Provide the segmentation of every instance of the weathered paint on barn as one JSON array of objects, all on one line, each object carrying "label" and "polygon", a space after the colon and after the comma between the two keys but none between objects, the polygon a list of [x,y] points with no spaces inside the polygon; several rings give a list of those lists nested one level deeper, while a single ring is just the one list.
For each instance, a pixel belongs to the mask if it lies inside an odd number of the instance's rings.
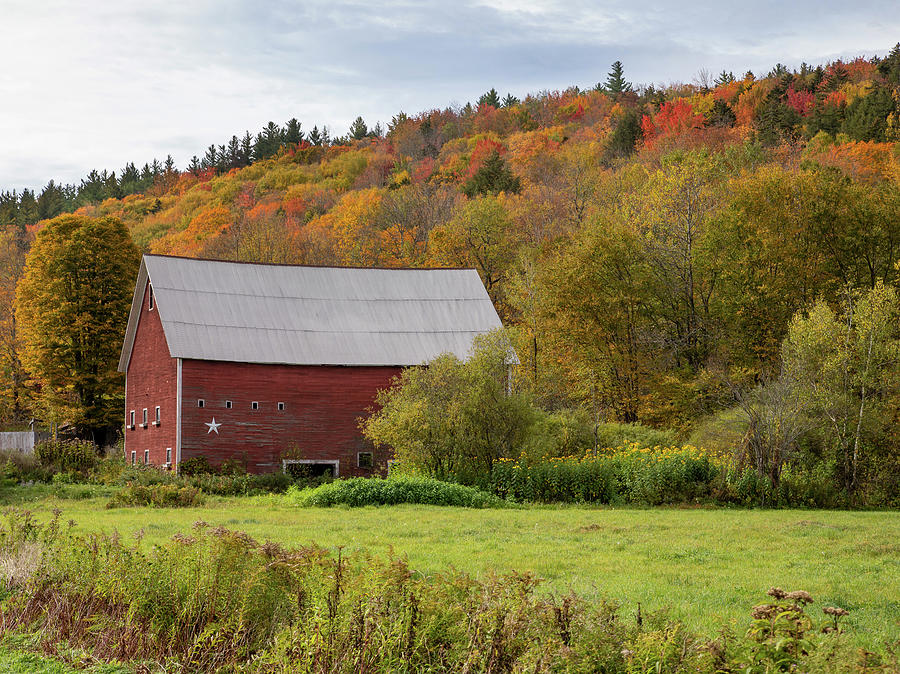
[{"label": "weathered paint on barn", "polygon": [[[126,372],[125,444],[126,459],[130,462],[133,451],[137,463],[144,463],[145,450],[149,450],[149,463],[159,466],[166,463],[166,449],[171,447],[172,463],[175,464],[177,404],[177,360],[171,357],[158,311],[149,307],[149,286],[144,287],[136,336]],[[160,423],[155,425],[155,407],[160,406]],[[143,423],[143,409],[147,409],[148,418],[146,428]],[[135,412],[134,427],[131,427],[130,411]]]},{"label": "weathered paint on barn", "polygon": [[[339,475],[369,475],[373,470],[358,467],[358,452],[374,452],[376,468],[384,468],[388,457],[384,452],[378,453],[360,434],[359,421],[373,405],[376,392],[390,386],[391,380],[402,371],[396,367],[363,367],[274,365],[184,360],[182,368],[182,461],[202,455],[215,465],[229,458],[245,463],[249,472],[269,472],[281,469],[283,455],[310,460],[339,460]],[[278,409],[278,402],[285,404],[283,410]]]}]

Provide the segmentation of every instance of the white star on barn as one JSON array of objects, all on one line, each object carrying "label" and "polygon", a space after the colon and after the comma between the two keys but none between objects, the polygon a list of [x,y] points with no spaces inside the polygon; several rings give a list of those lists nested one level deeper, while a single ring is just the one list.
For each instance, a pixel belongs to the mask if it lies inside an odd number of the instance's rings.
[{"label": "white star on barn", "polygon": [[223,424],[217,422],[213,416],[211,423],[204,423],[209,427],[208,434],[214,431],[218,434],[218,429]]}]

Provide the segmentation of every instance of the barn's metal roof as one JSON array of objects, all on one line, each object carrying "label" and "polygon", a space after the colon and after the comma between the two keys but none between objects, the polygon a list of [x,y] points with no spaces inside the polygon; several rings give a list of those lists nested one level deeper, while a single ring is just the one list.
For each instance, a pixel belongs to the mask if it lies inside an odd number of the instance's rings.
[{"label": "barn's metal roof", "polygon": [[475,269],[372,269],[255,264],[145,255],[140,268],[119,369],[127,370],[146,284],[149,279],[172,358],[244,362],[320,365],[418,365],[447,352],[466,358],[476,336],[502,326],[499,318]]}]

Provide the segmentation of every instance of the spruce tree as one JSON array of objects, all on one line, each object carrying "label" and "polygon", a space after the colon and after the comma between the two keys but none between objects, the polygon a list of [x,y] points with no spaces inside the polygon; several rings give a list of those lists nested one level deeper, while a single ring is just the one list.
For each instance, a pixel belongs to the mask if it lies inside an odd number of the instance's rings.
[{"label": "spruce tree", "polygon": [[493,150],[472,177],[467,180],[462,189],[463,193],[471,198],[477,195],[494,194],[501,192],[517,193],[520,189],[520,179],[513,174],[497,150]]},{"label": "spruce tree", "polygon": [[320,146],[322,143],[322,138],[319,131],[317,126],[314,126],[310,132],[308,136],[308,141],[314,146]]},{"label": "spruce tree", "polygon": [[734,82],[735,78],[734,74],[731,72],[727,72],[723,70],[715,79],[714,82],[715,86],[719,86],[730,83]]},{"label": "spruce tree", "polygon": [[195,176],[199,175],[203,169],[202,165],[198,157],[195,154],[191,159],[188,165],[187,170]]},{"label": "spruce tree", "polygon": [[248,166],[253,162],[255,158],[253,155],[253,139],[249,131],[246,131],[240,143],[240,166]]},{"label": "spruce tree", "polygon": [[201,164],[202,169],[206,170],[217,167],[218,153],[216,145],[212,144],[207,149]]},{"label": "spruce tree", "polygon": [[284,131],[284,142],[288,145],[298,145],[304,140],[304,134],[301,129],[301,123],[295,118],[293,118],[287,122]]},{"label": "spruce tree", "polygon": [[501,108],[501,103],[499,95],[495,88],[492,88],[487,92],[478,98],[478,107],[480,108],[484,106],[491,106],[495,108]]},{"label": "spruce tree", "polygon": [[367,126],[362,117],[358,116],[350,126],[349,131],[350,138],[354,140],[361,140],[367,137],[369,133]]},{"label": "spruce tree", "polygon": [[603,85],[598,85],[598,89],[602,89],[611,94],[616,95],[626,92],[632,91],[632,84],[625,80],[623,66],[621,61],[615,61],[612,65],[605,84]]},{"label": "spruce tree", "polygon": [[236,135],[233,135],[229,143],[226,151],[227,161],[227,168],[229,169],[241,167],[241,153],[240,142]]}]

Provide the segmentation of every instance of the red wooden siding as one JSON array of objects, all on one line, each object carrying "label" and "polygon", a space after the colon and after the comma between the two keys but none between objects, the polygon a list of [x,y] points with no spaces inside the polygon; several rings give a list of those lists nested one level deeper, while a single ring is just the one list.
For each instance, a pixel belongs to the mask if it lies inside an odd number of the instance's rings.
[{"label": "red wooden siding", "polygon": [[[138,464],[144,462],[144,450],[150,450],[150,464],[161,465],[166,462],[166,449],[171,447],[173,468],[176,460],[176,411],[177,389],[177,360],[169,356],[169,351],[157,309],[149,310],[149,293],[145,287],[140,316],[126,377],[125,442],[126,459],[130,461],[131,451],[135,451]],[[160,426],[153,426],[156,405],[160,407],[161,421]],[[135,427],[132,431],[128,425],[130,410],[135,411]],[[142,428],[142,411],[145,407],[148,412],[148,423],[146,428]]]},{"label": "red wooden siding", "polygon": [[[373,404],[377,390],[389,387],[392,379],[402,371],[400,367],[360,367],[275,365],[189,360],[183,360],[182,367],[182,461],[204,455],[214,466],[229,458],[244,462],[249,472],[268,472],[280,470],[282,453],[295,448],[303,459],[339,461],[340,476],[372,474],[373,470],[357,468],[357,452],[373,451],[377,471],[386,465],[387,456],[384,450],[376,451],[363,439],[358,429],[358,421]],[[213,419],[221,425],[216,433],[207,426]],[[285,402],[285,411],[277,411],[277,402]],[[258,411],[250,408],[253,401],[260,403]],[[204,408],[198,408],[198,399],[204,399]],[[232,401],[232,409],[226,409],[226,400]]]}]

